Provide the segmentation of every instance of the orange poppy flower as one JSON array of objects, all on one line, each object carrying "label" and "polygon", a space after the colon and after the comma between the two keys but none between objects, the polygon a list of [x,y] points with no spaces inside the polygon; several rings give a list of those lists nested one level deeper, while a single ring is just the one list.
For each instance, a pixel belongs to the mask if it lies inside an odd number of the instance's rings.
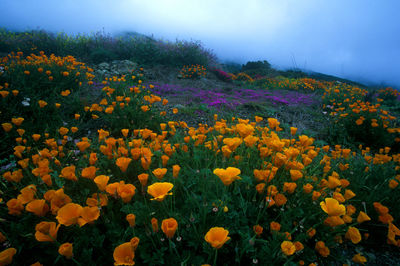
[{"label": "orange poppy flower", "polygon": [[41,108],[45,107],[47,104],[48,103],[42,100],[39,100],[38,103],[40,107]]},{"label": "orange poppy flower", "polygon": [[59,254],[64,256],[68,259],[71,259],[73,256],[73,244],[71,243],[66,242],[61,245],[58,250]]},{"label": "orange poppy flower", "polygon": [[152,171],[152,172],[160,181],[163,178],[167,171],[167,169],[165,168],[158,168]]},{"label": "orange poppy flower", "polygon": [[294,193],[295,189],[297,188],[297,184],[294,182],[284,182],[283,190],[284,192],[288,192],[290,194]]},{"label": "orange poppy flower", "polygon": [[121,129],[121,133],[122,133],[124,137],[127,137],[129,132],[129,129]]},{"label": "orange poppy flower", "polygon": [[97,161],[98,160],[97,158],[97,154],[95,153],[90,153],[89,159],[89,163],[90,165],[94,165]]},{"label": "orange poppy flower", "polygon": [[278,222],[272,221],[270,224],[270,230],[273,231],[280,231],[281,227],[281,226]]},{"label": "orange poppy flower", "polygon": [[133,260],[135,255],[134,252],[133,248],[130,242],[126,242],[118,246],[114,249],[113,256],[115,263],[114,261],[114,265],[134,265],[135,263]]},{"label": "orange poppy flower", "polygon": [[87,198],[86,203],[87,205],[92,207],[97,206],[95,207],[103,206],[107,206],[108,202],[108,198],[107,195],[103,194],[93,193],[92,196],[93,197]]},{"label": "orange poppy flower", "polygon": [[32,137],[34,141],[38,141],[40,139],[41,135],[39,134],[33,134]]},{"label": "orange poppy flower", "polygon": [[365,212],[361,211],[360,212],[357,218],[357,222],[360,223],[367,221],[370,221],[371,219]]},{"label": "orange poppy flower", "polygon": [[277,206],[281,206],[285,204],[286,204],[287,200],[286,196],[280,193],[279,193],[275,195],[274,199],[275,203]]},{"label": "orange poppy flower", "polygon": [[133,214],[128,214],[127,216],[126,214],[126,219],[128,222],[130,226],[130,227],[134,227],[135,226],[136,216]]},{"label": "orange poppy flower", "polygon": [[8,211],[9,209],[8,213],[11,215],[20,215],[22,210],[24,210],[24,207],[21,201],[17,199],[13,198],[15,199],[10,199],[7,203]]},{"label": "orange poppy flower", "polygon": [[346,239],[352,240],[350,241],[354,244],[355,244],[359,243],[361,240],[361,235],[358,229],[350,226],[347,231],[345,235]]},{"label": "orange poppy flower", "polygon": [[72,166],[64,167],[61,171],[60,177],[62,177],[73,181],[77,181],[77,178],[75,174],[75,167],[74,165],[70,165]]},{"label": "orange poppy flower", "polygon": [[136,250],[139,244],[140,240],[138,237],[133,237],[130,241],[130,243],[134,251]]},{"label": "orange poppy flower", "polygon": [[158,221],[157,219],[153,217],[151,220],[151,221],[153,232],[158,232],[159,228],[158,227]]},{"label": "orange poppy flower", "polygon": [[221,227],[213,227],[207,232],[204,239],[207,242],[214,248],[218,249],[222,247],[230,238],[229,236],[228,238],[229,231]]},{"label": "orange poppy flower", "polygon": [[320,205],[323,211],[327,213],[328,215],[333,216],[337,216],[344,215],[346,211],[345,206],[339,203],[336,199],[330,198],[325,198],[325,203],[324,201],[320,202]]},{"label": "orange poppy flower", "polygon": [[22,204],[25,204],[30,202],[35,199],[34,198],[37,190],[35,185],[29,185],[20,190],[20,193],[17,198]]},{"label": "orange poppy flower", "polygon": [[142,186],[146,186],[147,184],[148,178],[148,174],[144,173],[143,173],[139,175],[138,174],[138,178]]},{"label": "orange poppy flower", "polygon": [[253,228],[254,233],[258,236],[259,236],[261,235],[263,231],[263,227],[259,225],[254,225]]},{"label": "orange poppy flower", "polygon": [[83,152],[89,147],[90,147],[90,143],[86,141],[79,141],[81,142],[77,142],[76,145],[82,153]]},{"label": "orange poppy flower", "polygon": [[56,215],[59,209],[62,207],[66,204],[72,202],[71,198],[67,195],[64,193],[63,189],[60,189],[56,191],[53,190],[49,190],[49,191],[45,193],[44,198],[51,203],[51,210],[54,215]]},{"label": "orange poppy flower", "polygon": [[229,167],[225,169],[218,168],[213,171],[214,174],[217,175],[226,186],[230,185],[233,181],[240,179],[242,179],[238,176],[241,172],[240,169],[232,167]]},{"label": "orange poppy flower", "polygon": [[130,202],[132,198],[135,194],[136,187],[134,185],[130,184],[125,184],[122,180],[117,188],[117,192],[119,196],[120,196],[124,203]]},{"label": "orange poppy flower", "polygon": [[173,237],[177,229],[178,225],[177,221],[173,218],[167,218],[169,219],[164,219],[162,222],[161,228],[165,235],[170,239]]},{"label": "orange poppy flower", "polygon": [[358,254],[354,255],[352,259],[352,261],[358,264],[360,264],[364,265],[367,261],[366,257],[362,256],[359,252]]},{"label": "orange poppy flower", "polygon": [[87,223],[91,223],[99,218],[100,214],[100,211],[98,207],[97,206],[89,207],[87,206],[82,208],[81,217],[83,218],[78,218],[78,223],[80,227],[84,226]]},{"label": "orange poppy flower", "polygon": [[66,91],[61,91],[61,95],[65,97],[69,95],[70,95],[71,91],[69,90],[64,90]]},{"label": "orange poppy flower", "polygon": [[291,179],[294,181],[296,181],[301,178],[303,177],[303,175],[301,171],[297,170],[290,170]]},{"label": "orange poppy flower", "polygon": [[26,205],[26,211],[31,212],[38,216],[44,216],[49,211],[49,207],[44,199],[37,199],[30,202]]},{"label": "orange poppy flower", "polygon": [[148,187],[147,192],[154,198],[150,200],[152,200],[163,201],[167,195],[172,195],[172,192],[168,192],[173,188],[174,185],[172,183],[164,182],[159,182],[153,184]]},{"label": "orange poppy flower", "polygon": [[0,253],[0,265],[8,265],[12,263],[13,256],[16,254],[17,250],[14,248],[9,248],[1,252]]},{"label": "orange poppy flower", "polygon": [[296,248],[294,244],[290,241],[283,241],[281,244],[281,249],[284,254],[288,256],[292,255],[296,252]]},{"label": "orange poppy flower", "polygon": [[328,247],[326,247],[324,242],[322,241],[318,241],[315,246],[315,248],[319,253],[320,255],[324,257],[328,257],[330,253],[330,251]]},{"label": "orange poppy flower", "polygon": [[57,233],[60,226],[60,224],[56,225],[56,223],[54,222],[47,222],[43,221],[36,225],[35,230],[36,230],[35,237],[37,241],[42,242],[52,242],[56,240],[57,238]]},{"label": "orange poppy flower", "polygon": [[97,168],[93,166],[88,166],[90,167],[87,167],[83,169],[82,170],[81,176],[84,178],[93,179],[95,178],[96,174]]},{"label": "orange poppy flower", "polygon": [[77,223],[78,222],[78,218],[81,216],[83,208],[78,204],[72,203],[68,203],[62,207],[58,210],[56,218],[60,224],[62,224],[66,226],[69,226]]},{"label": "orange poppy flower", "polygon": [[151,109],[146,105],[142,105],[144,106],[141,106],[141,110],[144,112],[146,112]]},{"label": "orange poppy flower", "polygon": [[95,182],[97,186],[100,191],[104,191],[106,188],[108,182],[110,178],[108,177],[110,176],[101,175],[99,176],[98,176],[94,178],[94,182]]},{"label": "orange poppy flower", "polygon": [[16,126],[20,126],[24,120],[24,118],[20,117],[16,118],[12,118],[12,123],[16,125]]},{"label": "orange poppy flower", "polygon": [[116,160],[116,164],[120,169],[122,172],[126,172],[127,169],[132,159],[130,158],[125,157],[121,157]]}]

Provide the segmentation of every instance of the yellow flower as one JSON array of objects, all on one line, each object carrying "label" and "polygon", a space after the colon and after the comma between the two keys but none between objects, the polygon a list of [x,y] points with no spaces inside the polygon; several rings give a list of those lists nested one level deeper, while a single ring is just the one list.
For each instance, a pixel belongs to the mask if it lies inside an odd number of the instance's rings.
[{"label": "yellow flower", "polygon": [[218,249],[222,247],[229,239],[230,241],[230,237],[228,237],[229,231],[221,227],[213,227],[207,232],[204,239],[205,239],[205,241],[209,243],[213,248]]},{"label": "yellow flower", "polygon": [[336,199],[330,198],[326,198],[325,201],[320,202],[320,205],[323,211],[327,213],[328,215],[333,216],[337,216],[344,215],[346,211],[345,206],[339,203]]},{"label": "yellow flower", "polygon": [[164,182],[157,182],[159,183],[155,183],[149,186],[147,190],[148,194],[149,194],[154,197],[152,200],[163,201],[167,195],[172,195],[172,192],[168,192],[173,188],[174,185],[172,183]]},{"label": "yellow flower", "polygon": [[238,176],[241,172],[240,169],[232,167],[229,167],[225,169],[218,168],[213,171],[214,174],[217,175],[226,186],[230,185],[233,181],[240,179],[242,179]]}]

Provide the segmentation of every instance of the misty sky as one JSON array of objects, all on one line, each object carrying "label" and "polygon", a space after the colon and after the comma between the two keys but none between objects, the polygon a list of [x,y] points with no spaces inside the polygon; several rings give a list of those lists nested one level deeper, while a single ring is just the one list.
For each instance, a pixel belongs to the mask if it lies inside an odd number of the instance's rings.
[{"label": "misty sky", "polygon": [[251,0],[243,1],[200,0],[196,1],[184,0],[73,0],[0,0],[0,27],[19,30],[34,29],[43,29],[51,31],[63,31],[67,33],[92,33],[103,29],[108,33],[116,33],[124,31],[134,31],[167,40],[183,39],[201,40],[206,47],[212,49],[221,60],[229,60],[241,63],[251,60],[267,60],[276,68],[291,68],[296,67],[366,82],[393,84],[400,88],[400,0]]}]

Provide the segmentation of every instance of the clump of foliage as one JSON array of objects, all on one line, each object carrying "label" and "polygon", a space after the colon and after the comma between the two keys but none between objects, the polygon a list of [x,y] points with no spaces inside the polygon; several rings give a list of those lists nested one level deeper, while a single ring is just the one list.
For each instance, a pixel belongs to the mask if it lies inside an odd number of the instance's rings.
[{"label": "clump of foliage", "polygon": [[181,41],[169,42],[142,35],[135,35],[125,34],[116,38],[103,32],[99,32],[89,35],[83,35],[79,34],[74,36],[63,33],[56,34],[40,30],[36,30],[21,32],[14,32],[4,29],[0,29],[0,52],[8,53],[14,50],[29,54],[33,51],[44,51],[62,56],[72,55],[80,60],[93,64],[115,60],[133,60],[141,64],[148,64],[152,65],[157,64],[172,66],[179,66],[191,64],[200,64],[206,66],[215,63],[216,57],[210,50],[205,49],[199,41]]},{"label": "clump of foliage", "polygon": [[269,62],[265,60],[261,61],[250,61],[243,65],[241,71],[253,77],[258,76],[264,76],[268,75],[271,71],[271,66]]}]

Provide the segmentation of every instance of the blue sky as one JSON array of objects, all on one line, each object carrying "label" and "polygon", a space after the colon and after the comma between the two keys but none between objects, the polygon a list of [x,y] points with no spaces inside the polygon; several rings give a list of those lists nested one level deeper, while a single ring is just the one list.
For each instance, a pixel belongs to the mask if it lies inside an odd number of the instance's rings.
[{"label": "blue sky", "polygon": [[400,1],[392,0],[337,0],[333,1],[317,0],[257,0],[237,1],[201,0],[197,1],[183,0],[113,0],[65,0],[61,1],[51,0],[0,0],[1,11],[0,25],[9,29],[25,30],[38,28],[56,32],[61,31],[69,33],[90,33],[102,30],[109,33],[117,33],[123,31],[134,31],[167,40],[184,39],[201,40],[206,47],[212,49],[221,60],[229,60],[243,63],[250,60],[267,60],[276,68],[288,68],[297,67],[366,82],[392,84],[400,88],[400,17],[397,13],[400,9]]}]

